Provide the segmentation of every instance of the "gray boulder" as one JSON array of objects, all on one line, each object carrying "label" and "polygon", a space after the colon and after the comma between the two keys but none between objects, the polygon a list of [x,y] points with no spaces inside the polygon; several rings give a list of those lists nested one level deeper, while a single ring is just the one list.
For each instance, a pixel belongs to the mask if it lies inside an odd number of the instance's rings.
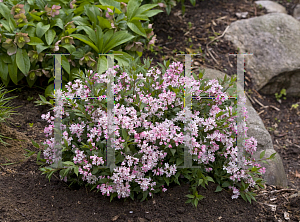
[{"label": "gray boulder", "polygon": [[291,96],[300,97],[300,43],[300,22],[291,16],[281,13],[272,13],[262,16],[233,22],[226,33],[225,38],[233,43],[241,51],[238,53],[252,53],[252,56],[245,56],[246,66],[245,68],[251,73],[255,89],[264,94],[274,95],[276,93],[280,93],[281,89],[286,89],[287,96]]},{"label": "gray boulder", "polygon": [[[248,112],[248,118],[246,122],[248,127],[247,134],[248,137],[254,137],[257,141],[257,150],[253,156],[256,160],[259,160],[260,153],[265,150],[266,152],[265,157],[269,157],[271,154],[276,152],[273,147],[272,139],[269,133],[266,129],[261,119],[252,105],[248,98],[246,96],[246,102],[245,106]],[[278,153],[275,155],[275,159],[269,161],[269,165],[262,163],[260,164],[266,168],[266,172],[263,178],[267,181],[266,184],[273,185],[285,187],[287,186],[287,179],[281,157]],[[219,79],[223,80],[226,74],[217,70],[205,68],[203,78],[212,79]],[[242,87],[239,83],[237,85],[240,91],[242,91]],[[226,88],[229,85],[225,85]],[[245,93],[242,94],[245,96]]]},{"label": "gray boulder", "polygon": [[267,10],[268,13],[283,13],[287,14],[286,8],[281,5],[275,2],[271,1],[255,1],[256,5],[260,5]]},{"label": "gray boulder", "polygon": [[296,4],[298,5],[294,8],[293,15],[293,17],[299,21],[300,21],[300,4]]}]

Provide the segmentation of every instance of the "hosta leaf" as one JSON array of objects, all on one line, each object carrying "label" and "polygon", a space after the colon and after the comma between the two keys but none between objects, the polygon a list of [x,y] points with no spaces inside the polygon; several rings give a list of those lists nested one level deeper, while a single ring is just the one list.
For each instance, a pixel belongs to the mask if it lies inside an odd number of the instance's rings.
[{"label": "hosta leaf", "polygon": [[30,61],[29,57],[27,53],[27,50],[23,49],[20,49],[20,47],[17,51],[16,58],[16,62],[18,67],[25,76],[27,76],[28,73],[30,69]]}]

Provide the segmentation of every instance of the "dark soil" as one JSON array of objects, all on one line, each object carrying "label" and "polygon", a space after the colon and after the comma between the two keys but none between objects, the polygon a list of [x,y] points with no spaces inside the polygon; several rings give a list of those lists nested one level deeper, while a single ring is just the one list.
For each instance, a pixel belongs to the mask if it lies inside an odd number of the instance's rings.
[{"label": "dark soil", "polygon": [[[187,183],[180,186],[171,185],[166,193],[155,195],[153,199],[144,202],[116,200],[109,202],[109,198],[98,193],[81,188],[70,188],[55,175],[50,182],[38,169],[36,162],[36,154],[26,159],[24,155],[26,149],[37,152],[40,150],[32,145],[30,139],[32,139],[40,144],[45,141],[44,128],[49,124],[41,119],[41,115],[47,113],[50,106],[37,106],[32,102],[39,99],[39,94],[44,95],[44,91],[36,87],[31,88],[26,87],[8,94],[8,96],[18,96],[13,102],[13,106],[23,106],[14,110],[23,115],[13,115],[10,121],[11,125],[1,124],[0,133],[15,140],[4,139],[10,146],[5,147],[0,144],[0,164],[15,163],[10,165],[0,165],[0,222],[25,221],[132,221],[210,221],[284,221],[300,221],[300,140],[299,108],[291,110],[291,105],[300,101],[295,98],[288,98],[279,103],[274,96],[261,95],[253,89],[251,81],[251,73],[246,72],[245,90],[253,102],[253,106],[260,115],[271,135],[275,150],[281,155],[288,178],[288,188],[283,188],[266,185],[265,189],[258,191],[257,201],[250,204],[240,198],[232,200],[230,191],[215,193],[216,185],[210,182],[206,189],[199,187],[198,192],[207,198],[199,202],[198,209],[193,208],[191,204],[185,204],[186,196],[189,192]],[[180,16],[180,5],[173,9],[169,17],[165,14],[156,15],[154,26],[158,41],[156,45],[163,48],[153,48],[158,52],[146,52],[145,57],[155,58],[154,63],[160,62],[164,59],[173,58],[183,61],[184,56],[174,56],[173,50],[181,51],[188,54],[191,49],[196,53],[200,45],[203,50],[203,55],[194,58],[193,67],[212,67],[231,75],[236,73],[236,56],[228,56],[229,53],[237,53],[236,49],[222,37],[209,46],[218,64],[205,51],[206,45],[210,40],[209,36],[214,36],[214,31],[222,34],[227,26],[237,19],[234,12],[248,12],[248,18],[263,15],[265,11],[254,7],[254,3],[243,0],[229,0],[227,1],[197,1],[196,8],[187,3],[186,15]],[[281,4],[286,7],[289,13],[294,5],[286,0],[282,0]],[[255,100],[261,103],[269,108],[263,108]],[[189,20],[192,24],[190,31],[188,27]],[[271,204],[276,206],[272,212]],[[277,107],[280,111],[275,110],[272,106]],[[17,88],[11,85],[8,89]],[[33,123],[32,128],[29,123]]]}]

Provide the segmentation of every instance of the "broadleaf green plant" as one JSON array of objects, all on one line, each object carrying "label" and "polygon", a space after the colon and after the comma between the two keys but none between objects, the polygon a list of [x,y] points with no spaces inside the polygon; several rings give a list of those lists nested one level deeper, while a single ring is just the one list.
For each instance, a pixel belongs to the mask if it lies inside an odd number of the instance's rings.
[{"label": "broadleaf green plant", "polygon": [[[156,8],[158,4],[147,4],[141,5],[141,0],[128,0],[124,1],[106,0],[72,1],[58,0],[54,1],[44,0],[39,0],[35,1],[31,0],[10,0],[0,3],[0,55],[0,77],[6,87],[11,82],[16,85],[25,77],[27,84],[31,87],[35,84],[38,78],[44,76],[49,79],[47,88],[45,90],[45,96],[50,95],[54,88],[54,61],[53,56],[44,56],[47,54],[71,54],[62,56],[62,88],[65,89],[65,84],[76,79],[74,74],[87,69],[96,70],[98,65],[103,65],[107,59],[103,56],[99,59],[99,53],[103,54],[112,53],[123,54],[115,57],[116,61],[122,65],[128,65],[129,61],[141,56],[144,48],[155,43],[155,36],[149,18],[163,11]],[[102,61],[99,63],[95,62],[98,60]]]}]

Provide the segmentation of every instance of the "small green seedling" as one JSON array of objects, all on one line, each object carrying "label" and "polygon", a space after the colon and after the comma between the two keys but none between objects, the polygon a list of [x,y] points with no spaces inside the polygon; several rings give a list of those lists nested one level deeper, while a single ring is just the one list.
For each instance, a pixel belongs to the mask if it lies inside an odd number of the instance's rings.
[{"label": "small green seedling", "polygon": [[191,29],[193,25],[191,22],[188,22],[188,28]]},{"label": "small green seedling", "polygon": [[[283,99],[286,99],[285,95],[286,97],[286,89],[282,89],[280,93],[281,94],[275,93],[275,96],[278,102],[281,103],[281,99],[279,98],[283,97]],[[283,96],[284,94],[284,98]]]},{"label": "small green seedling", "polygon": [[28,101],[32,101],[33,99],[33,97],[29,96],[27,98]]},{"label": "small green seedling", "polygon": [[32,127],[33,127],[33,123],[29,123],[29,126]]}]

